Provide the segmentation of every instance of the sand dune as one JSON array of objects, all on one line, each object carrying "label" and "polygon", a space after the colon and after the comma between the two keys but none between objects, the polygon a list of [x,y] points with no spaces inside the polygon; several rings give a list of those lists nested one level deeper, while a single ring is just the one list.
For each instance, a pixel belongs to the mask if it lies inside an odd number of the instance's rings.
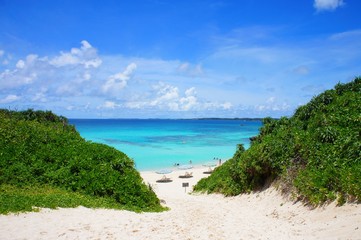
[{"label": "sand dune", "polygon": [[220,195],[189,194],[190,188],[186,192],[181,183],[187,182],[192,186],[202,177],[207,176],[203,172],[204,168],[190,169],[194,177],[189,179],[181,179],[177,177],[186,171],[176,171],[167,175],[174,180],[169,183],[155,183],[162,176],[151,172],[141,172],[145,182],[151,184],[157,194],[171,210],[166,212],[158,213],[136,213],[123,211],[83,208],[50,210],[45,208],[38,213],[13,214],[6,216],[0,216],[0,239],[158,239],[260,239],[361,239],[361,207],[356,204],[347,204],[341,207],[337,207],[333,204],[311,210],[300,203],[294,203],[286,200],[279,195],[275,189],[271,188],[263,192],[226,198]]}]

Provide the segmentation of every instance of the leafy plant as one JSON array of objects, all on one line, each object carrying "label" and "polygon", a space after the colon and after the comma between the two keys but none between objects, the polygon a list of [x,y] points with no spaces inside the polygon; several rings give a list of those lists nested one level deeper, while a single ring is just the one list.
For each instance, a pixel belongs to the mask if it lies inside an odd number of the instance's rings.
[{"label": "leafy plant", "polygon": [[[348,200],[361,201],[361,103],[361,78],[357,78],[348,84],[337,84],[334,89],[328,90],[312,99],[309,103],[298,108],[291,118],[283,117],[279,120],[268,118],[263,119],[263,125],[258,136],[252,138],[250,148],[242,152],[237,151],[233,158],[214,172],[211,176],[195,185],[195,191],[220,192],[230,196],[264,187],[268,183],[277,179],[283,191],[296,196],[312,204],[317,204],[338,198],[340,204]],[[227,180],[222,182],[222,178]]]},{"label": "leafy plant", "polygon": [[41,186],[45,185],[89,196],[105,198],[110,198],[124,208],[124,207],[146,211],[157,211],[161,208],[159,200],[155,194],[144,184],[140,175],[134,168],[134,162],[123,153],[109,146],[85,141],[78,133],[73,126],[69,125],[66,118],[57,116],[48,111],[46,112],[29,110],[21,112],[17,112],[5,110],[0,110],[0,185],[7,185],[27,189],[31,186]]}]

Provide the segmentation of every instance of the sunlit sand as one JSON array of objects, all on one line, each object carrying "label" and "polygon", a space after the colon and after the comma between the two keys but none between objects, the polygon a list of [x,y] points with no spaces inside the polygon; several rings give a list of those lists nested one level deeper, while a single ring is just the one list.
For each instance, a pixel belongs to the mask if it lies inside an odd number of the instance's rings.
[{"label": "sunlit sand", "polygon": [[[91,209],[80,207],[73,209],[62,209],[54,210],[44,209],[37,213],[27,213],[4,215],[0,216],[0,239],[158,239],[276,239],[360,239],[361,233],[361,208],[356,204],[347,204],[341,207],[336,207],[334,203],[311,210],[300,203],[294,203],[283,198],[273,187],[262,192],[232,197],[224,197],[220,195],[190,194],[191,188],[198,180],[208,175],[202,173],[209,168],[201,167],[187,170],[177,170],[165,175],[173,181],[166,183],[155,182],[163,176],[154,172],[141,172],[145,182],[150,184],[161,200],[171,210],[160,213],[137,213],[126,211]],[[178,178],[186,172],[192,172],[193,178]],[[184,188],[182,183],[188,183],[190,187]]]}]

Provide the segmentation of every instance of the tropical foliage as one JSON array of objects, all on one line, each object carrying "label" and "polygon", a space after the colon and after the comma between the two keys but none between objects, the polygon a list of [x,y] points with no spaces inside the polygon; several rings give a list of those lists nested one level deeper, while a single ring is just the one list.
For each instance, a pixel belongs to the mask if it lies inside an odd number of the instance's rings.
[{"label": "tropical foliage", "polygon": [[209,178],[201,180],[195,187],[195,191],[220,192],[230,196],[259,189],[276,180],[282,191],[312,204],[317,204],[338,198],[339,204],[349,200],[361,201],[361,78],[357,78],[348,84],[337,84],[334,89],[326,91],[315,97],[307,104],[298,108],[293,116],[289,118],[283,117],[279,120],[268,118],[263,119],[263,125],[258,136],[252,138],[250,148],[244,152],[243,147],[239,147],[233,158],[217,169]]},{"label": "tropical foliage", "polygon": [[101,144],[85,141],[79,134],[66,118],[57,116],[50,112],[36,111],[30,110],[19,112],[4,110],[0,110],[0,182],[1,190],[0,195],[1,205],[5,204],[4,193],[10,201],[10,195],[19,196],[20,189],[26,189],[27,194],[33,187],[35,193],[43,187],[53,189],[47,192],[61,192],[76,193],[97,198],[107,198],[124,208],[140,211],[157,211],[162,209],[159,200],[153,191],[143,183],[142,179],[134,167],[134,162],[123,153],[111,147]]}]

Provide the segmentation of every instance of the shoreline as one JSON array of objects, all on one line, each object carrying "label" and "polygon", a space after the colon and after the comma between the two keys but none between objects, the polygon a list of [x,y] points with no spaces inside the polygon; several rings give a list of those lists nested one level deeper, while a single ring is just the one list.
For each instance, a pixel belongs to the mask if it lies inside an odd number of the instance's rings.
[{"label": "shoreline", "polygon": [[[135,165],[135,169],[140,173],[145,172],[155,172],[164,169],[170,169],[173,171],[182,171],[182,170],[178,168],[181,166],[188,165],[193,167],[193,169],[195,169],[204,168],[206,164],[213,163],[216,165],[214,166],[219,166],[231,159],[233,157],[226,157],[224,158],[216,158],[209,160],[191,161],[187,161],[175,162],[172,164],[165,166],[155,166],[150,168],[138,169]],[[219,164],[219,160],[221,160],[221,164]]]},{"label": "shoreline", "polygon": [[[209,169],[203,166],[185,170],[176,170],[166,175],[174,181],[167,183],[159,183],[155,181],[163,176],[152,171],[141,171],[145,184],[150,184],[164,205],[171,209],[167,211],[158,213],[138,213],[119,210],[78,208],[53,210],[43,209],[39,212],[0,215],[0,239],[135,239],[140,240],[185,239],[189,240],[208,239],[216,240],[223,239],[315,239],[360,239],[361,233],[361,208],[359,204],[348,203],[338,208],[335,202],[311,210],[302,203],[289,201],[283,197],[275,188],[271,187],[263,191],[231,197],[225,197],[219,194],[207,194],[190,193],[191,188],[200,178],[208,176],[202,173]],[[193,177],[188,179],[179,178],[185,171],[192,172]],[[182,182],[188,182],[189,186],[186,190],[182,186]]]}]

